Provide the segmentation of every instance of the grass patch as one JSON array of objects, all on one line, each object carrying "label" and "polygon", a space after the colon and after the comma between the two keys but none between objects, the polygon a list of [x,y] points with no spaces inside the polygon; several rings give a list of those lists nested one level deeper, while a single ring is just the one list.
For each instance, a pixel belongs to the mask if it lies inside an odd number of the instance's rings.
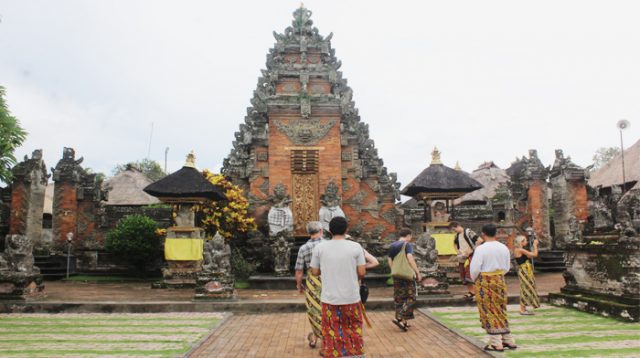
[{"label": "grass patch", "polygon": [[[622,322],[612,318],[604,317],[562,308],[547,308],[536,310],[536,316],[523,317],[511,312],[509,323],[519,348],[514,351],[508,351],[504,352],[504,357],[573,357],[606,356],[612,355],[621,356],[627,355],[640,356],[640,324]],[[482,341],[486,341],[486,333],[480,326],[478,313],[464,309],[433,312],[431,313],[448,326],[459,330],[465,334],[476,338]],[[618,342],[631,341],[638,341],[638,347],[620,347]],[[589,348],[580,346],[591,344],[596,347]],[[599,332],[598,336],[594,336],[593,332]],[[564,337],[563,333],[572,333]]]},{"label": "grass patch", "polygon": [[[44,315],[40,317],[24,317],[8,315],[0,315],[0,357],[40,357],[77,356],[88,357],[111,356],[170,357],[181,356],[188,352],[194,344],[204,337],[221,319],[213,317],[205,318],[196,316],[182,315],[178,317],[172,315],[151,317],[111,314],[96,314],[89,317],[67,317],[60,315]],[[172,325],[171,320],[179,321]]]}]

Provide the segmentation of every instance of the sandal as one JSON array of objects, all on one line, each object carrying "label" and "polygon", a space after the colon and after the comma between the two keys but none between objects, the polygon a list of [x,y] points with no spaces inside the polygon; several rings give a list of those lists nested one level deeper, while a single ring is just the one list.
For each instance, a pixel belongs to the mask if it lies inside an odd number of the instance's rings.
[{"label": "sandal", "polygon": [[504,342],[503,343],[503,347],[506,349],[514,350],[518,348],[517,345]]},{"label": "sandal", "polygon": [[525,312],[521,312],[518,314],[526,316],[530,316],[534,315],[534,313],[530,311],[523,311]]},{"label": "sandal", "polygon": [[307,337],[308,342],[310,348],[315,348],[317,343],[317,338],[313,332],[311,332]]},{"label": "sandal", "polygon": [[468,294],[464,294],[463,297],[463,298],[471,300],[473,300],[473,299],[475,295],[471,293],[466,293]]},{"label": "sandal", "polygon": [[402,325],[404,325],[404,327],[408,329],[408,328],[413,327],[407,323],[409,322],[406,322]]},{"label": "sandal", "polygon": [[398,327],[405,332],[408,330],[406,326],[402,324],[402,322],[396,319],[393,319],[392,322],[393,323]]},{"label": "sandal", "polygon": [[496,346],[492,345],[486,345],[484,348],[485,351],[489,351],[504,352],[504,348],[502,349],[498,349]]}]

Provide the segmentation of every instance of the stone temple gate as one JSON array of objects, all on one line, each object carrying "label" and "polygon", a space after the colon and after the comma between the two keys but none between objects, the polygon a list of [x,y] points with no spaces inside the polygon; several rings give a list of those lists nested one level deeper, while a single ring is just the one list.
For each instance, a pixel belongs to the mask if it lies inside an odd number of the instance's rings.
[{"label": "stone temple gate", "polygon": [[247,192],[258,222],[265,224],[266,214],[274,201],[274,189],[283,187],[290,198],[295,236],[305,235],[306,221],[317,220],[321,206],[338,203],[351,224],[350,232],[353,236],[364,240],[390,237],[401,218],[395,204],[399,197],[399,184],[394,173],[388,173],[369,134],[368,125],[362,122],[352,99],[353,93],[339,69],[341,65],[331,45],[332,34],[321,36],[311,20],[311,11],[301,7],[295,11],[292,26],[286,28],[283,34],[274,32],[276,42],[267,55],[266,69],[260,77],[244,122],[236,133],[232,151],[224,162],[222,172]]}]

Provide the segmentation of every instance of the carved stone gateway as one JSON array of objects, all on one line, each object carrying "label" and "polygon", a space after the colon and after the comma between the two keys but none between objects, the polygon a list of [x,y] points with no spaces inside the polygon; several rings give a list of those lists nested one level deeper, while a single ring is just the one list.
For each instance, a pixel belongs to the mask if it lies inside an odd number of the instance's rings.
[{"label": "carved stone gateway", "polygon": [[321,202],[320,195],[330,183],[334,184],[342,203],[339,207],[350,222],[361,224],[362,235],[382,239],[391,239],[395,231],[398,212],[395,206],[399,186],[393,173],[388,173],[369,134],[368,126],[361,121],[353,99],[353,92],[339,69],[341,65],[331,45],[332,34],[323,37],[310,19],[312,12],[302,6],[294,12],[292,25],[282,33],[273,32],[276,42],[267,55],[266,67],[259,79],[244,120],[235,136],[231,152],[224,161],[222,172],[245,191],[251,202],[254,215],[261,226],[262,234],[268,238],[266,217],[274,202],[268,199],[277,184],[282,184],[291,195],[291,207],[293,215],[293,235],[299,238],[306,236],[305,225],[309,221],[318,219]]}]

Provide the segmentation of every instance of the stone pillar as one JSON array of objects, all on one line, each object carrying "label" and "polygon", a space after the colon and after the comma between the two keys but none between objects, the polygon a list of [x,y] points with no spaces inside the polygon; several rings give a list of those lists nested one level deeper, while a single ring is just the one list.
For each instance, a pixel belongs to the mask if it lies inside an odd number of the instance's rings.
[{"label": "stone pillar", "polygon": [[98,228],[106,225],[104,214],[103,200],[106,200],[107,193],[101,189],[102,181],[97,179],[95,174],[85,174],[82,176],[78,186],[76,195],[77,203],[76,229],[77,235],[76,245],[80,245],[86,249],[98,249],[103,247],[104,241],[103,231]]},{"label": "stone pillar", "polygon": [[11,187],[11,210],[9,234],[25,235],[35,243],[40,242],[42,235],[42,219],[44,203],[45,191],[48,179],[45,163],[42,159],[42,150],[35,150],[32,155],[31,159],[25,156],[25,160],[17,165],[13,169],[13,181]]},{"label": "stone pillar", "polygon": [[570,157],[565,158],[563,154],[562,150],[556,150],[556,159],[550,173],[550,182],[552,186],[552,205],[554,209],[554,216],[555,234],[553,240],[553,248],[561,249],[565,249],[568,242],[572,241],[576,234],[575,230],[580,230],[580,223],[586,223],[588,216],[587,190],[586,186],[587,172],[582,168],[572,163]]},{"label": "stone pillar", "polygon": [[58,248],[66,248],[67,233],[72,233],[75,239],[78,235],[77,229],[78,213],[78,194],[81,177],[84,172],[80,164],[84,158],[76,160],[74,149],[65,147],[63,151],[63,157],[53,169],[54,192],[53,203],[53,236],[54,246]]},{"label": "stone pillar", "polygon": [[44,203],[44,194],[48,177],[45,164],[42,159],[42,150],[35,150],[31,159],[27,157],[13,169],[14,180],[12,184],[11,207],[9,234],[5,237],[5,252],[0,255],[0,299],[19,300],[24,300],[42,296],[44,288],[40,271],[34,264],[33,250],[34,242],[41,240],[42,232],[42,215]]},{"label": "stone pillar", "polygon": [[529,159],[526,160],[524,171],[524,179],[527,184],[527,212],[530,216],[531,220],[531,226],[540,242],[539,249],[551,249],[551,243],[549,217],[548,191],[547,186],[548,171],[541,162],[537,155],[537,150],[529,150]]}]

